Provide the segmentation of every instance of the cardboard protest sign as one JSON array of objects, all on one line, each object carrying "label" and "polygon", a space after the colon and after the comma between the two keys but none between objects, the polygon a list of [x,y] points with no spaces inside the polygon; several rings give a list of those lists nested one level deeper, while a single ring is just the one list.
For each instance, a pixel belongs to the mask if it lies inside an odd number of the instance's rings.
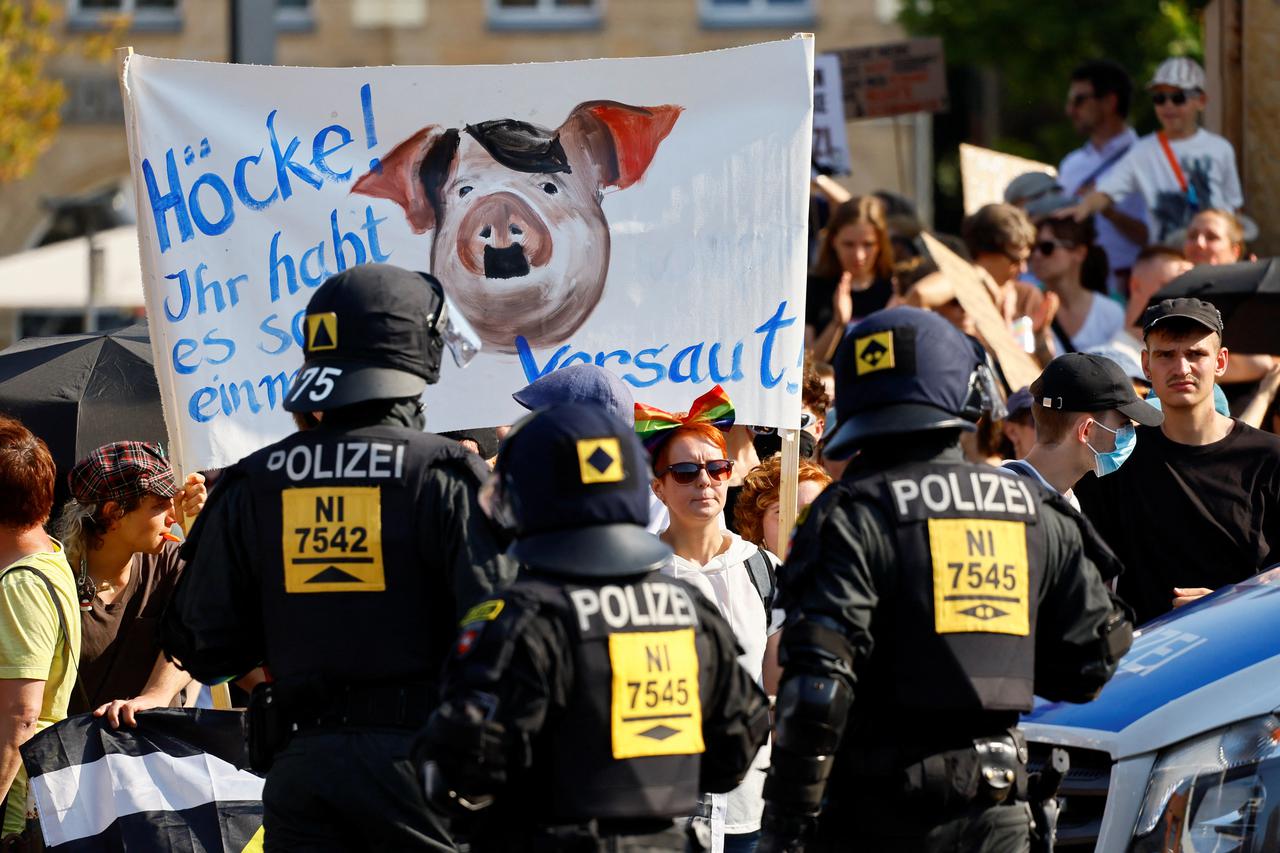
[{"label": "cardboard protest sign", "polygon": [[964,211],[968,216],[987,204],[1004,202],[1004,190],[1015,177],[1030,172],[1040,172],[1056,177],[1057,171],[1052,165],[964,143],[959,145]]},{"label": "cardboard protest sign", "polygon": [[919,112],[941,112],[947,109],[948,99],[943,42],[937,37],[913,39],[899,42],[844,49],[835,52],[840,58],[845,113],[849,119],[884,117]]},{"label": "cardboard protest sign", "polygon": [[152,338],[174,456],[187,469],[225,465],[293,429],[280,405],[302,359],[303,311],[312,292],[330,275],[364,261],[380,261],[434,273],[484,348],[465,371],[447,363],[440,382],[425,393],[429,429],[436,431],[512,423],[522,412],[509,395],[550,370],[592,362],[619,373],[641,401],[678,411],[717,381],[733,396],[741,423],[798,428],[812,111],[813,43],[808,37],[688,56],[473,67],[305,68],[239,66],[129,56],[121,72],[139,218],[140,252]]},{"label": "cardboard protest sign", "polygon": [[844,111],[839,57],[833,54],[822,54],[815,57],[814,80],[814,106],[812,155],[814,163],[838,175],[849,175],[852,170]]},{"label": "cardboard protest sign", "polygon": [[1039,376],[1041,369],[1032,357],[1019,345],[991,297],[977,269],[925,231],[921,236],[928,252],[941,274],[950,283],[961,306],[972,319],[979,334],[998,363],[1011,388],[1015,390],[1029,384]]}]

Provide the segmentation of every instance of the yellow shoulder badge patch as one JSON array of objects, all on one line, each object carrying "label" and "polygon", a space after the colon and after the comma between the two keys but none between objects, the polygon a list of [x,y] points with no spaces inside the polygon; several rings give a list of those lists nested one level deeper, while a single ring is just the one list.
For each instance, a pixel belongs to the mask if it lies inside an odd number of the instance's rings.
[{"label": "yellow shoulder badge patch", "polygon": [[856,372],[859,376],[869,373],[893,368],[895,364],[892,330],[885,330],[855,339],[855,354]]},{"label": "yellow shoulder badge patch", "polygon": [[577,451],[580,468],[580,479],[582,484],[610,483],[619,482],[625,478],[619,441],[615,436],[603,438],[583,439],[577,441]]},{"label": "yellow shoulder badge patch", "polygon": [[306,315],[307,335],[307,352],[315,352],[336,349],[338,340],[337,315],[333,312]]},{"label": "yellow shoulder badge patch", "polygon": [[474,606],[465,614],[460,622],[460,627],[480,621],[492,621],[497,618],[504,608],[505,602],[501,599],[492,599],[480,603]]}]

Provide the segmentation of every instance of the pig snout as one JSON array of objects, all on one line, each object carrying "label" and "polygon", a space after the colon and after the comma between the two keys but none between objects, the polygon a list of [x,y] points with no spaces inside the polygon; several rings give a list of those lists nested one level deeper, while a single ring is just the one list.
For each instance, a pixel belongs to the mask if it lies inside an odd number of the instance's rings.
[{"label": "pig snout", "polygon": [[478,200],[466,213],[460,226],[457,239],[457,250],[462,266],[472,273],[490,279],[506,279],[522,277],[551,260],[552,238],[546,222],[526,201],[511,193],[499,192]]}]

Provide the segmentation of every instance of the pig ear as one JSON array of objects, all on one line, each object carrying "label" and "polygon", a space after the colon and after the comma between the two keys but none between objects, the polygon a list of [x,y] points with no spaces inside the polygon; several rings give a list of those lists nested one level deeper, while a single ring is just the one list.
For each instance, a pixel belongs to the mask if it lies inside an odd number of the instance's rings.
[{"label": "pig ear", "polygon": [[362,175],[349,192],[393,201],[403,208],[408,222],[415,233],[421,234],[435,227],[435,209],[421,175],[422,165],[433,145],[444,132],[439,126],[433,125],[423,128],[402,142],[380,160],[378,167]]},{"label": "pig ear", "polygon": [[572,139],[576,136],[598,168],[601,185],[624,189],[639,181],[649,166],[660,144],[670,132],[683,109],[679,106],[667,105],[648,107],[628,105],[612,101],[592,101],[578,105],[562,127]]}]

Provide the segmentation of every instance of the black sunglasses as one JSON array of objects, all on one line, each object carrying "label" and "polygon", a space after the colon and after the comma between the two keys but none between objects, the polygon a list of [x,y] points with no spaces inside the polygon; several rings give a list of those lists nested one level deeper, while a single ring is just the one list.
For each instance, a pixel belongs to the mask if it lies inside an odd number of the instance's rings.
[{"label": "black sunglasses", "polygon": [[1177,106],[1183,106],[1187,101],[1187,95],[1183,90],[1171,93],[1158,92],[1151,95],[1151,99],[1154,105],[1159,106],[1163,105],[1168,101]]},{"label": "black sunglasses", "polygon": [[1034,250],[1046,257],[1051,256],[1059,247],[1064,248],[1075,248],[1072,244],[1047,240],[1036,242]]},{"label": "black sunglasses", "polygon": [[1096,94],[1086,93],[1078,93],[1068,99],[1068,105],[1073,108],[1078,108],[1086,101],[1094,98]]},{"label": "black sunglasses", "polygon": [[690,485],[698,479],[699,472],[705,470],[710,480],[714,482],[721,482],[727,480],[731,475],[733,464],[732,460],[722,459],[712,460],[705,463],[685,462],[672,463],[659,476],[670,474],[676,483],[683,485]]}]

